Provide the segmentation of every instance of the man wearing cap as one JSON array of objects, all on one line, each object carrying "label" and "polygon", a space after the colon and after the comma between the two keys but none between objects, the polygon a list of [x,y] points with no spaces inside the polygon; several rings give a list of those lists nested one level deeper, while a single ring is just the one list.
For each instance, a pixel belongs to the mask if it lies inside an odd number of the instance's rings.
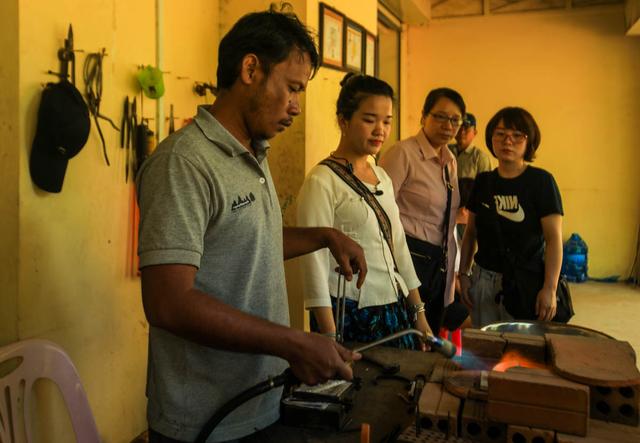
[{"label": "man wearing cap", "polygon": [[[318,53],[310,33],[294,14],[271,11],[243,16],[220,42],[217,80],[219,92],[213,106],[200,106],[193,123],[169,136],[142,165],[137,178],[141,216],[139,249],[143,305],[150,324],[147,389],[150,442],[193,442],[211,415],[234,396],[290,367],[295,377],[311,385],[332,378],[352,378],[349,362],[360,357],[327,337],[290,329],[283,261],[328,246],[348,279],[359,270],[357,285],[362,285],[367,270],[362,249],[342,233],[330,228],[283,228],[279,203],[267,162],[268,139],[285,130],[300,112],[300,96],[318,66]],[[221,422],[206,441],[211,442],[237,440],[266,427],[278,419],[281,390],[275,389],[242,404]]]},{"label": "man wearing cap", "polygon": [[456,219],[460,236],[460,238],[466,224],[467,214],[465,206],[470,194],[475,178],[480,172],[488,171],[492,170],[489,156],[484,152],[472,144],[477,133],[475,116],[471,113],[467,113],[459,130],[455,138],[457,143],[448,146],[456,157],[457,163],[458,178],[461,200],[459,212]]}]

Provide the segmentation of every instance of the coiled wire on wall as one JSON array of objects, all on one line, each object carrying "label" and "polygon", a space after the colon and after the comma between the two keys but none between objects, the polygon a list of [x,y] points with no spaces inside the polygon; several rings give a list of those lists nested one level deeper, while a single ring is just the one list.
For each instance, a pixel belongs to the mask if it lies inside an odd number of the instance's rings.
[{"label": "coiled wire on wall", "polygon": [[121,131],[110,118],[100,114],[100,106],[102,95],[102,63],[103,59],[106,54],[105,47],[100,52],[94,53],[89,53],[86,57],[83,69],[83,77],[85,85],[85,91],[87,98],[87,102],[89,110],[94,119],[102,145],[104,158],[108,166],[110,166],[109,159],[107,153],[105,140],[98,119],[103,119],[109,122],[116,131]]}]

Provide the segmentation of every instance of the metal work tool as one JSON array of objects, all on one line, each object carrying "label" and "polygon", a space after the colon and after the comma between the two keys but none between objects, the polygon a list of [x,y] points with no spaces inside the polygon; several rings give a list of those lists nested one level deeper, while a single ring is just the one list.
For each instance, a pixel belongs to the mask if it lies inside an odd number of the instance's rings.
[{"label": "metal work tool", "polygon": [[129,113],[129,99],[126,95],[123,108],[123,113],[121,121],[121,127],[122,129],[120,133],[120,148],[124,150],[126,139],[126,135],[128,123]]},{"label": "metal work tool", "polygon": [[412,334],[419,336],[422,340],[433,349],[448,358],[452,358],[456,352],[456,346],[449,341],[429,334],[426,334],[416,329],[410,328],[390,335],[381,339],[364,345],[352,350],[355,352],[362,352],[366,350],[407,335]]},{"label": "metal work tool", "polygon": [[336,341],[339,343],[343,343],[344,339],[344,327],[346,307],[346,278],[339,272],[338,277],[335,312],[334,316],[336,325]]},{"label": "metal work tool", "polygon": [[426,381],[426,376],[419,374],[415,376],[412,395],[412,401],[415,406],[415,417],[416,437],[420,432],[420,426],[421,418],[420,414],[419,401],[420,397],[425,385]]},{"label": "metal work tool", "polygon": [[65,81],[69,75],[69,64],[71,64],[71,83],[75,85],[75,61],[73,31],[71,23],[68,29],[68,35],[64,42],[64,47],[59,49],[58,53],[58,57],[61,63],[61,70],[60,77]]},{"label": "metal work tool", "polygon": [[174,110],[173,104],[171,104],[170,107],[169,124],[169,128],[168,133],[171,134],[176,131],[175,130],[174,119],[174,114],[173,110]]}]

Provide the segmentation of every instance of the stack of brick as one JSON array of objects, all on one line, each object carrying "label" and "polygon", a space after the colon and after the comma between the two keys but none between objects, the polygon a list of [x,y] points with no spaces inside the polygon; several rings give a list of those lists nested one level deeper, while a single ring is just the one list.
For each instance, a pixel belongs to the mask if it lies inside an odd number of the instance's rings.
[{"label": "stack of brick", "polygon": [[500,372],[492,371],[489,375],[487,417],[491,420],[498,422],[543,429],[584,436],[587,434],[589,413],[589,388],[584,385],[566,380],[550,373],[544,374],[537,372],[528,373],[524,372]]},{"label": "stack of brick", "polygon": [[[462,367],[485,370],[455,372],[461,369],[453,362],[444,360],[436,365],[419,401],[422,428],[442,432],[445,437],[455,437],[486,443],[518,442],[527,443],[596,443],[640,443],[640,430],[637,426],[640,397],[640,387],[636,385],[616,387],[599,386],[568,379],[549,369],[513,367],[504,373],[490,370],[506,355],[517,355],[521,361],[552,367],[555,363],[551,342],[546,338],[515,334],[464,330],[465,353],[460,360]],[[474,383],[460,382],[464,373],[471,374],[486,374],[485,383],[480,382],[480,375]],[[622,423],[631,426],[624,426],[592,420],[595,418]],[[465,392],[465,385],[475,385]]]}]

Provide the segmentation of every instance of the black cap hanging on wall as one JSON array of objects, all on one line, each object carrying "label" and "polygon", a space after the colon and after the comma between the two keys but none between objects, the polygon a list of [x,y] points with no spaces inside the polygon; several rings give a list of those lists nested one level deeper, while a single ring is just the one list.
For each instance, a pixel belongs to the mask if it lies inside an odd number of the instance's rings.
[{"label": "black cap hanging on wall", "polygon": [[66,80],[56,83],[48,83],[43,92],[38,112],[38,119],[36,132],[30,157],[30,171],[33,182],[40,188],[48,192],[57,193],[61,191],[69,159],[77,155],[86,143],[90,130],[90,121],[87,106],[77,88]]}]

